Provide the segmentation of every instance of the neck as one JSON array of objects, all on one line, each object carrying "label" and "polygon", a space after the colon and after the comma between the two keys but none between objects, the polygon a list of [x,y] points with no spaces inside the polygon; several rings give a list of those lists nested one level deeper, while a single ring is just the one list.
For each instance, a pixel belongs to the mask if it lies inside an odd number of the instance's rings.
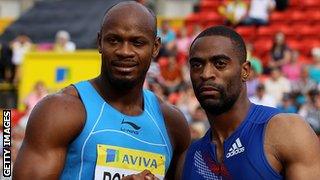
[{"label": "neck", "polygon": [[224,142],[224,140],[228,138],[244,120],[247,114],[250,107],[250,102],[247,97],[245,89],[244,91],[243,89],[239,97],[233,106],[230,110],[222,114],[218,115],[213,115],[209,113],[207,113],[211,128],[213,133],[212,132],[212,137],[213,141],[218,141],[222,143]]},{"label": "neck", "polygon": [[126,89],[125,90],[117,88],[116,87],[111,85],[108,80],[101,75],[100,76],[92,80],[93,84],[94,85],[96,89],[106,102],[124,114],[131,115],[138,115],[142,113],[143,111],[143,84],[137,84],[135,87]]}]

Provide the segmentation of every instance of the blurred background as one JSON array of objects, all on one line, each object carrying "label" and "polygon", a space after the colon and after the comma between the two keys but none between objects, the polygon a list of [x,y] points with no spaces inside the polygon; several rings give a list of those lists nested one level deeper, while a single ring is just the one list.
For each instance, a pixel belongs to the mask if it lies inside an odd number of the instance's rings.
[{"label": "blurred background", "polygon": [[[185,115],[189,123],[193,140],[201,138],[209,126],[204,112],[195,98],[189,78],[188,68],[188,49],[191,42],[204,28],[214,25],[225,25],[235,29],[245,39],[248,53],[247,59],[252,63],[252,72],[247,83],[248,95],[251,101],[256,103],[279,108],[283,112],[301,114],[319,136],[320,132],[320,5],[320,0],[137,0],[154,11],[158,18],[158,34],[162,39],[162,47],[158,57],[153,60],[144,86],[153,91],[164,100],[176,105]],[[110,6],[121,1],[117,0],[0,0],[0,109],[12,109],[12,115],[13,161],[21,144],[29,115],[32,109],[39,100],[48,94],[56,92],[62,88],[78,81],[92,78],[98,75],[100,71],[100,57],[96,49],[96,38],[104,12]]]}]

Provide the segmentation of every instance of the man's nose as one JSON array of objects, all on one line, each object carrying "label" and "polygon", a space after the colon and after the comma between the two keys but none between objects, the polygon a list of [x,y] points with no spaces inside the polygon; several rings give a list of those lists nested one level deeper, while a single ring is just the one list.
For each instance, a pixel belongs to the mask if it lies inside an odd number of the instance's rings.
[{"label": "man's nose", "polygon": [[215,67],[210,63],[206,65],[205,66],[201,74],[200,73],[200,78],[204,80],[213,79],[217,78],[216,77],[216,72],[217,74]]},{"label": "man's nose", "polygon": [[134,56],[134,52],[131,45],[129,44],[131,43],[125,42],[123,43],[121,43],[123,44],[119,46],[115,52],[117,56],[126,57],[130,57]]}]

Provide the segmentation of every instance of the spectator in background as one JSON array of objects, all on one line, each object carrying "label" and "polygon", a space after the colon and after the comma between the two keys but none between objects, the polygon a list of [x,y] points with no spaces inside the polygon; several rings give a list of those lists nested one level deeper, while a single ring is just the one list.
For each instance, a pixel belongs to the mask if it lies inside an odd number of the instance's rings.
[{"label": "spectator in background", "polygon": [[184,27],[183,26],[180,30],[180,32],[177,37],[176,41],[177,59],[179,64],[182,65],[186,64],[186,61],[190,44],[191,44],[192,38],[188,36],[187,31],[188,30]]},{"label": "spectator in background", "polygon": [[192,117],[191,124],[194,123],[202,123],[204,125],[205,129],[206,132],[209,129],[210,125],[209,123],[205,112],[199,104],[194,111],[193,111],[191,115]]},{"label": "spectator in background", "polygon": [[316,47],[318,48],[313,48],[312,51],[313,63],[309,68],[309,75],[311,79],[315,81],[319,86],[320,84],[320,47]]},{"label": "spectator in background", "polygon": [[283,75],[291,81],[291,83],[294,83],[298,81],[300,77],[301,71],[301,67],[302,67],[298,60],[299,56],[299,52],[297,50],[293,50],[290,54],[289,62],[288,63],[283,65],[282,67],[282,71]]},{"label": "spectator in background", "polygon": [[300,76],[298,81],[294,83],[292,83],[292,92],[301,94],[306,96],[309,91],[313,89],[316,89],[317,85],[316,82],[309,77],[309,68],[307,66],[303,66],[302,68],[301,66],[301,71]]},{"label": "spectator in background", "polygon": [[275,7],[275,1],[273,0],[251,0],[249,5],[249,9],[247,17],[241,22],[241,24],[248,25],[267,25],[269,22],[269,16],[271,12]]},{"label": "spectator in background", "polygon": [[26,53],[31,50],[32,46],[32,43],[29,37],[25,35],[19,35],[12,41],[11,45],[12,53],[13,51],[12,58],[12,62],[15,67],[15,70],[13,82],[16,86],[19,83],[21,74],[20,66],[22,63],[24,59]]},{"label": "spectator in background", "polygon": [[175,33],[170,26],[169,21],[167,20],[163,20],[161,24],[161,26],[157,33],[158,35],[161,39],[162,46],[159,53],[160,53],[159,56],[163,56],[165,54],[169,52],[172,52],[175,46],[176,35]]},{"label": "spectator in background", "polygon": [[191,142],[195,141],[199,139],[204,136],[205,132],[206,132],[206,128],[204,124],[205,123],[199,122],[191,122],[189,125],[190,132],[191,138]]},{"label": "spectator in background", "polygon": [[292,98],[290,93],[285,93],[283,96],[281,103],[276,107],[283,113],[296,113],[297,111],[297,109],[293,102],[294,102],[294,99]]},{"label": "spectator in background", "polygon": [[20,126],[24,129],[26,128],[27,122],[28,119],[31,112],[34,107],[41,99],[47,95],[48,95],[48,91],[44,83],[45,82],[39,81],[34,85],[33,89],[25,99],[24,98],[23,104],[25,105],[26,109],[25,111],[26,113],[21,119],[19,123]]},{"label": "spectator in background", "polygon": [[270,78],[265,81],[265,84],[266,92],[270,95],[276,100],[276,104],[278,104],[281,102],[284,93],[288,93],[291,91],[290,82],[289,80],[282,75],[280,70],[277,68],[275,68],[271,70]]},{"label": "spectator in background", "polygon": [[299,114],[303,117],[304,117],[307,122],[308,122],[319,137],[320,137],[320,94],[319,90],[315,89],[308,92],[308,99],[307,103],[302,106],[299,111]]},{"label": "spectator in background", "polygon": [[183,112],[188,122],[191,122],[192,120],[192,115],[200,105],[195,96],[191,85],[186,85],[185,88],[181,89],[178,101],[176,102],[176,106]]},{"label": "spectator in background", "polygon": [[61,30],[59,31],[58,31],[55,38],[54,51],[63,52],[72,52],[76,50],[76,45],[70,39],[70,35],[67,31]]},{"label": "spectator in background", "polygon": [[296,98],[297,104],[299,106],[305,103],[306,100],[305,100],[307,96],[309,91],[317,88],[317,86],[316,82],[311,79],[310,80],[308,68],[307,66],[303,66],[301,69],[299,80],[293,83],[291,83],[292,91],[292,92]]},{"label": "spectator in background", "polygon": [[183,77],[183,73],[182,66],[180,66],[177,62],[176,57],[173,55],[175,54],[170,54],[169,53],[168,58],[164,58],[161,60],[158,61],[165,61],[165,63],[163,63],[159,62],[164,65],[160,66],[160,70],[162,79],[160,82],[163,87],[165,88],[165,92],[168,94],[178,91],[180,87],[183,83],[184,81]]},{"label": "spectator in background", "polygon": [[226,3],[218,7],[218,11],[221,15],[225,17],[225,21],[226,25],[230,25],[234,27],[238,25],[245,17],[247,13],[248,7],[247,3],[242,0],[228,0]]},{"label": "spectator in background", "polygon": [[276,107],[277,105],[277,104],[274,98],[270,95],[266,93],[265,86],[263,84],[259,84],[256,89],[256,94],[253,96],[249,97],[249,100],[253,103],[260,105],[262,105],[272,107]]},{"label": "spectator in background", "polygon": [[167,96],[165,94],[164,90],[161,85],[160,85],[156,79],[154,80],[156,81],[149,82],[148,87],[150,90],[156,94],[158,98],[159,98],[163,101],[167,101]]},{"label": "spectator in background", "polygon": [[12,51],[8,44],[2,43],[4,44],[0,44],[0,82],[2,81],[6,82],[10,82],[11,83],[13,81],[15,69],[13,64],[12,61]]},{"label": "spectator in background", "polygon": [[286,9],[288,5],[290,0],[275,0],[276,2],[276,10],[281,11],[285,10]]},{"label": "spectator in background", "polygon": [[252,69],[259,75],[260,73],[261,75],[263,71],[263,67],[261,61],[261,60],[253,55],[253,50],[254,52],[253,45],[251,43],[247,43],[246,45],[247,55],[247,60],[250,61]]},{"label": "spectator in background", "polygon": [[254,66],[251,66],[251,71],[249,75],[248,80],[246,83],[247,89],[247,93],[248,97],[251,97],[255,95],[256,94],[256,90],[259,84],[260,84],[259,75],[256,71],[257,70],[252,67]]},{"label": "spectator in background", "polygon": [[279,32],[275,34],[273,44],[270,53],[270,59],[268,64],[267,73],[269,73],[271,68],[281,68],[283,65],[288,63],[290,58],[290,50],[286,43],[284,33],[280,32]]}]

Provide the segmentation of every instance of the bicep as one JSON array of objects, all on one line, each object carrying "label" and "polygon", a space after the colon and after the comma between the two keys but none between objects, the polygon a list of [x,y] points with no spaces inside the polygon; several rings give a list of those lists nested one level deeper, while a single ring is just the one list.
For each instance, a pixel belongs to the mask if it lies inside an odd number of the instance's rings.
[{"label": "bicep", "polygon": [[273,131],[273,139],[276,139],[274,143],[284,167],[284,171],[286,179],[318,179],[320,176],[320,144],[319,140],[311,128],[301,117],[292,115],[293,116],[285,116],[279,119],[278,123],[273,123],[278,126],[278,131],[282,132]]},{"label": "bicep", "polygon": [[25,138],[15,163],[13,172],[15,179],[58,179],[63,168],[65,160],[65,157],[68,145],[80,131],[82,126],[82,119],[84,116],[83,111],[78,103],[75,103],[74,99],[64,95],[58,95],[56,96],[52,96],[41,101],[33,110],[28,121]]},{"label": "bicep", "polygon": [[27,142],[24,142],[20,150],[16,161],[14,165],[14,169],[13,174],[14,179],[59,179],[60,174],[64,164],[65,155],[66,149],[64,148],[53,148],[49,149],[45,147],[35,147],[34,145]]},{"label": "bicep", "polygon": [[300,127],[296,129],[299,130],[298,137],[292,137],[298,140],[292,146],[292,150],[288,151],[291,155],[288,156],[286,171],[286,179],[318,179],[320,176],[320,145],[319,140],[314,133],[310,127],[306,123],[302,124],[302,122]]}]

